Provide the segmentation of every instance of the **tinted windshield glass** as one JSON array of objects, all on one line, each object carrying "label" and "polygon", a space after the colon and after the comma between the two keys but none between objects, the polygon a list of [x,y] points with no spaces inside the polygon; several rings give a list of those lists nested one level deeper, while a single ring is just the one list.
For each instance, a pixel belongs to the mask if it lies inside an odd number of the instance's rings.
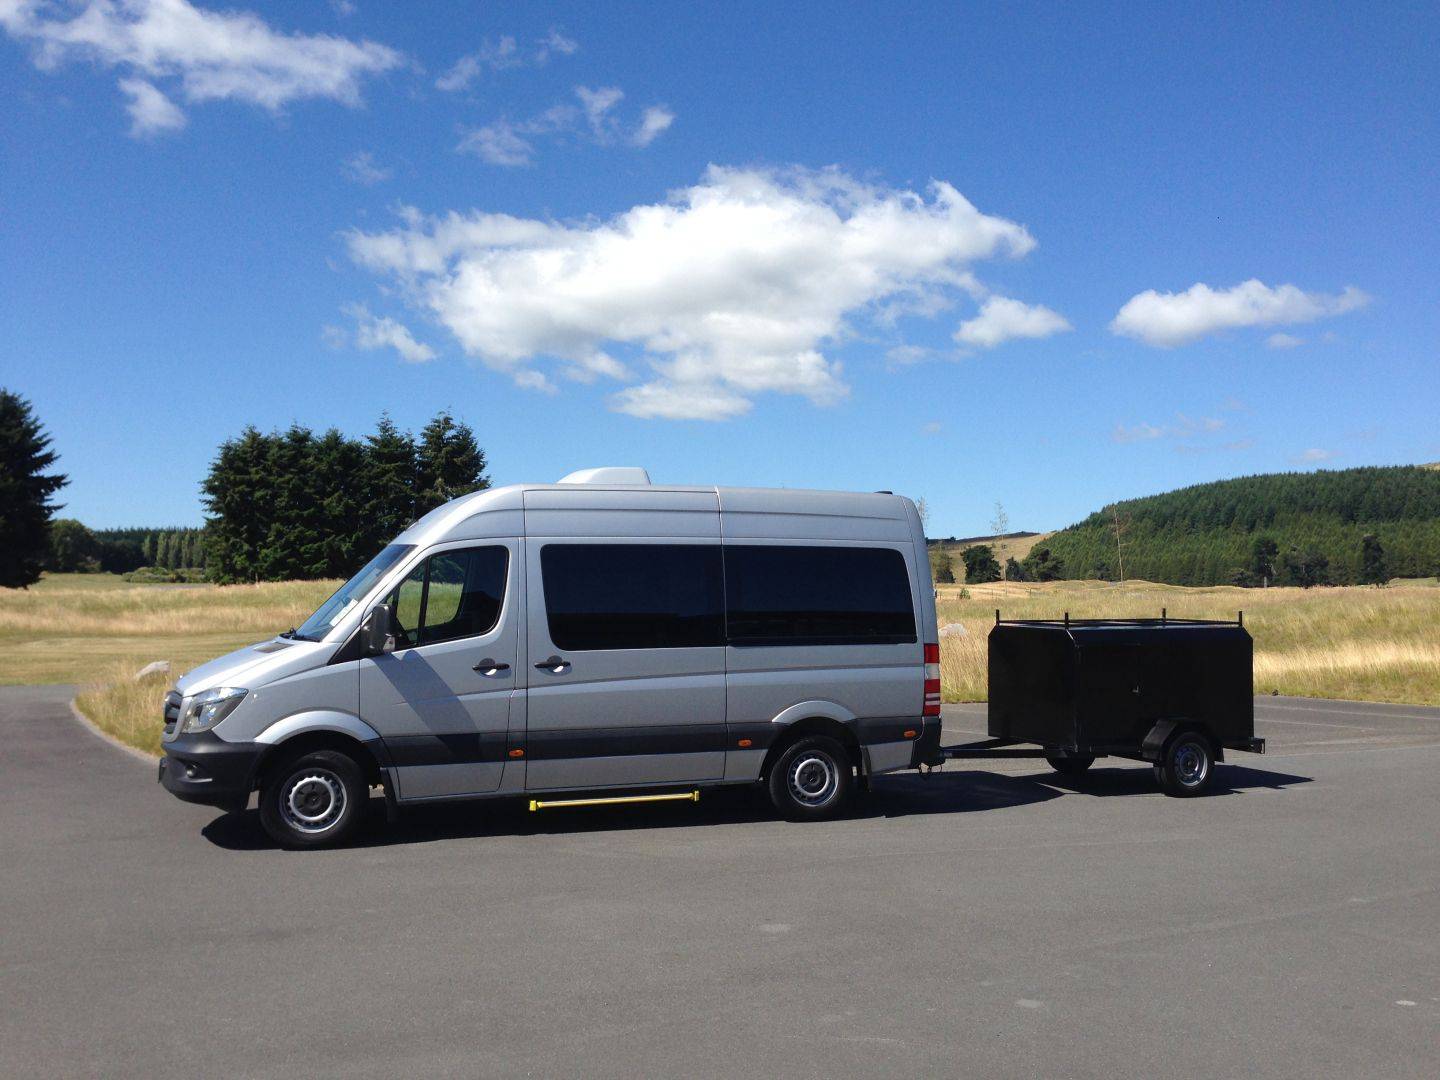
[{"label": "tinted windshield glass", "polygon": [[374,587],[387,571],[413,549],[413,545],[388,545],[316,610],[298,629],[296,637],[317,640],[323,638]]}]

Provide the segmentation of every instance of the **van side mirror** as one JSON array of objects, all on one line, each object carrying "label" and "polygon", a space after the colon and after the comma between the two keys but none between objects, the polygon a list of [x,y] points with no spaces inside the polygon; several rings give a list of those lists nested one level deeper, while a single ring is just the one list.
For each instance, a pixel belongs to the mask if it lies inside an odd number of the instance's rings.
[{"label": "van side mirror", "polygon": [[393,651],[395,644],[392,628],[393,609],[387,604],[380,604],[371,610],[361,625],[360,642],[364,656],[378,656]]}]

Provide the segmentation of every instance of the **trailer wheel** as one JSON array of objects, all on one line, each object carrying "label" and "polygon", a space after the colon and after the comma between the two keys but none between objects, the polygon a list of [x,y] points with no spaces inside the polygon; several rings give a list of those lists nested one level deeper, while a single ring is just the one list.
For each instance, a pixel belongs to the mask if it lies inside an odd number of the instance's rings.
[{"label": "trailer wheel", "polygon": [[823,820],[839,816],[848,801],[854,785],[853,767],[845,749],[837,740],[824,736],[807,736],[799,739],[782,753],[771,768],[768,779],[769,794],[777,810],[791,821]]},{"label": "trailer wheel", "polygon": [[1084,774],[1093,764],[1095,760],[1094,756],[1056,756],[1047,755],[1047,761],[1053,771],[1063,776],[1070,777],[1077,777]]},{"label": "trailer wheel", "polygon": [[337,750],[325,749],[302,754],[274,769],[262,786],[259,801],[260,819],[265,831],[282,846],[289,848],[317,848],[343,844],[351,837],[360,823],[370,793],[361,769],[350,756]]},{"label": "trailer wheel", "polygon": [[1214,757],[1210,742],[1205,736],[1196,732],[1181,732],[1167,743],[1161,758],[1153,767],[1157,782],[1166,794],[1176,797],[1192,797],[1203,793],[1209,786],[1213,777]]}]

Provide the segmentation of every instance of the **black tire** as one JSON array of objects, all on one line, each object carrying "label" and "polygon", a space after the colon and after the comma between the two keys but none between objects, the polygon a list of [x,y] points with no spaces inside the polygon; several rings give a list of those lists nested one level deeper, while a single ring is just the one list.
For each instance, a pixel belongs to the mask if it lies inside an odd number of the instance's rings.
[{"label": "black tire", "polygon": [[811,821],[832,819],[842,814],[853,792],[854,770],[849,754],[839,742],[827,736],[803,736],[783,751],[773,765],[768,776],[768,788],[771,800],[782,816],[793,821]]},{"label": "black tire", "polygon": [[1163,792],[1174,797],[1193,797],[1204,793],[1213,781],[1215,764],[1213,747],[1207,737],[1198,732],[1186,731],[1173,736],[1164,748],[1161,759],[1152,766],[1156,779]]},{"label": "black tire", "polygon": [[1082,775],[1094,764],[1095,756],[1047,756],[1047,761],[1053,771],[1063,776],[1070,777],[1077,777]]},{"label": "black tire", "polygon": [[301,754],[270,770],[260,792],[259,807],[261,823],[268,834],[284,848],[306,849],[337,846],[350,841],[361,822],[369,801],[369,788],[359,763],[340,750],[319,750]]}]

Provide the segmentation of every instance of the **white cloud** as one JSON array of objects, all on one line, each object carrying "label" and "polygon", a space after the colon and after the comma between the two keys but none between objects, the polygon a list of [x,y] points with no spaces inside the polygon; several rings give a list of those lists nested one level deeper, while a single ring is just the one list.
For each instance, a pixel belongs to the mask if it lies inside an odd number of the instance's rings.
[{"label": "white cloud", "polygon": [[574,91],[581,102],[587,122],[595,139],[602,142],[607,141],[612,137],[617,123],[611,115],[611,111],[624,97],[623,91],[616,87],[589,88],[584,86],[577,86]]},{"label": "white cloud", "polygon": [[532,49],[521,50],[514,36],[504,35],[493,42],[486,38],[475,52],[462,56],[436,80],[435,86],[442,91],[454,92],[466,89],[485,71],[494,72],[523,67],[544,65],[554,55],[571,55],[579,49],[578,43],[555,29],[551,29],[546,37],[537,41]]},{"label": "white cloud", "polygon": [[652,106],[645,109],[639,126],[631,137],[631,143],[642,148],[647,146],[672,126],[676,117],[672,111],[663,106]]},{"label": "white cloud", "polygon": [[187,122],[184,112],[152,84],[142,79],[127,78],[119,81],[119,88],[130,100],[126,107],[132,120],[131,135],[139,138],[182,129]]},{"label": "white cloud", "polygon": [[1153,440],[1160,438],[1165,434],[1165,429],[1159,426],[1147,423],[1142,423],[1132,426],[1117,424],[1112,434],[1113,441],[1121,443],[1128,443]]},{"label": "white cloud", "polygon": [[552,54],[572,55],[579,50],[579,43],[555,28],[551,28],[546,37],[540,42],[535,54],[536,63],[545,63]]},{"label": "white cloud", "polygon": [[352,305],[345,311],[356,320],[355,346],[364,350],[375,350],[393,347],[406,363],[423,363],[434,359],[437,354],[433,348],[417,340],[406,326],[391,317],[374,315],[362,305]]},{"label": "white cloud", "polygon": [[938,421],[931,421],[922,425],[921,430],[922,434],[933,435],[940,433],[943,429],[943,425]]},{"label": "white cloud", "polygon": [[330,6],[337,16],[341,18],[347,18],[355,14],[357,9],[356,5],[350,0],[330,0]]},{"label": "white cloud", "polygon": [[342,161],[342,171],[346,177],[357,183],[369,186],[389,180],[393,175],[392,169],[378,165],[375,161],[372,153],[368,151],[358,151]]},{"label": "white cloud", "polygon": [[493,43],[486,39],[476,52],[463,56],[436,80],[435,86],[442,91],[453,92],[465,89],[484,71],[498,71],[521,66],[525,61],[518,53],[516,39],[511,36],[503,36]]},{"label": "white cloud", "polygon": [[457,150],[475,154],[489,164],[512,167],[531,165],[536,150],[528,137],[538,130],[526,124],[517,125],[505,120],[499,120],[467,133],[457,146]]},{"label": "white cloud", "polygon": [[925,195],[864,184],[835,169],[773,171],[711,167],[699,183],[653,205],[638,205],[610,219],[563,223],[478,212],[426,216],[413,209],[401,210],[402,226],[386,232],[352,232],[347,241],[353,261],[396,282],[411,303],[449,329],[467,353],[494,369],[528,381],[545,358],[574,369],[612,343],[642,350],[653,371],[651,381],[616,394],[611,407],[637,416],[718,419],[740,415],[761,392],[796,394],[823,406],[848,394],[840,366],[820,350],[896,294],[921,288],[958,290],[973,282],[966,267],[977,259],[1027,254],[1035,242],[1020,224],[981,213],[949,184],[935,181]]},{"label": "white cloud", "polygon": [[200,9],[185,0],[94,0],[62,10],[74,16],[62,17],[55,6],[36,0],[0,0],[0,25],[15,39],[33,44],[35,65],[47,71],[71,62],[88,62],[124,73],[119,86],[132,100],[128,106],[137,134],[175,129],[184,120],[177,105],[155,83],[167,79],[189,104],[226,99],[256,105],[274,112],[296,99],[325,98],[352,106],[359,105],[361,79],[398,67],[403,57],[393,49],[370,41],[357,42],[331,35],[277,32],[254,13]]},{"label": "white cloud", "polygon": [[1167,424],[1139,423],[1132,426],[1117,424],[1112,433],[1112,441],[1119,443],[1130,443],[1155,440],[1161,438],[1184,439],[1216,433],[1227,428],[1227,421],[1217,417],[1193,417],[1177,412],[1175,421]]},{"label": "white cloud", "polygon": [[1327,449],[1317,448],[1310,448],[1297,455],[1296,460],[1303,463],[1314,463],[1330,459],[1335,456],[1335,452]]},{"label": "white cloud", "polygon": [[1216,290],[1201,282],[1182,293],[1160,293],[1152,289],[1135,295],[1121,308],[1110,327],[1115,334],[1131,337],[1153,346],[1171,347],[1189,343],[1213,333],[1243,327],[1305,323],[1347,312],[1366,305],[1370,298],[1358,288],[1349,285],[1338,295],[1305,292],[1291,284],[1271,288],[1255,278],[1229,289]]},{"label": "white cloud", "polygon": [[992,348],[1010,340],[1021,338],[1043,338],[1072,329],[1067,319],[1050,309],[1039,305],[1028,305],[1020,301],[1000,296],[994,296],[985,300],[977,316],[961,323],[954,336],[957,343],[979,348]]},{"label": "white cloud", "polygon": [[[593,88],[579,86],[574,89],[581,106],[561,103],[525,120],[499,119],[466,133],[456,148],[459,152],[474,153],[489,164],[512,167],[532,165],[537,151],[536,140],[543,137],[580,137],[599,145],[614,145],[622,136],[624,127],[613,111],[625,96],[618,87]],[[637,147],[647,146],[674,122],[674,114],[658,105],[646,109],[638,126],[624,140]]]},{"label": "white cloud", "polygon": [[923,362],[929,359],[934,355],[933,350],[926,347],[908,344],[900,344],[887,349],[885,356],[887,363],[895,367],[908,366]]},{"label": "white cloud", "polygon": [[1304,339],[1282,332],[1278,332],[1268,336],[1265,343],[1268,348],[1278,350],[1286,350],[1295,348],[1305,344]]}]

